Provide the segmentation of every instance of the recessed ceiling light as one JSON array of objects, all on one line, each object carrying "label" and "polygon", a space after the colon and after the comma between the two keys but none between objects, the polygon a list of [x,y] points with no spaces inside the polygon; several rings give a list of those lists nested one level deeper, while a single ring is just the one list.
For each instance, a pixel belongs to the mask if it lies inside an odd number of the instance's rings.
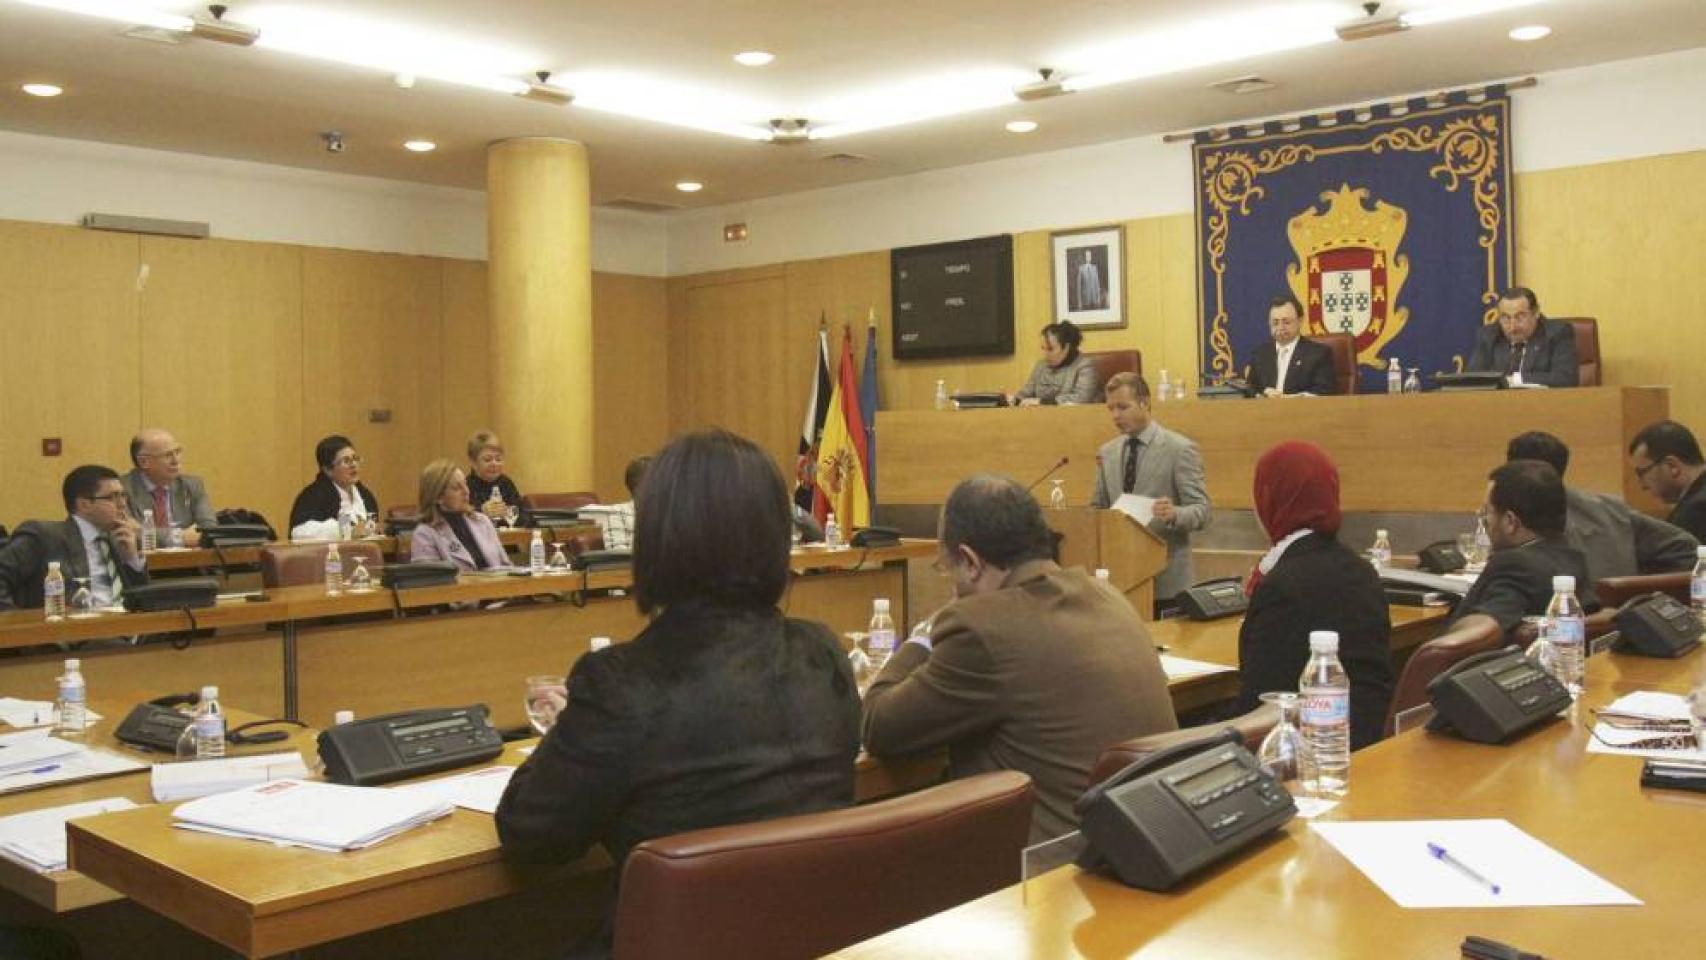
[{"label": "recessed ceiling light", "polygon": [[1511,39],[1518,41],[1533,41],[1545,38],[1551,33],[1551,28],[1544,25],[1527,25],[1512,29],[1508,34]]},{"label": "recessed ceiling light", "polygon": [[764,67],[774,61],[775,57],[772,53],[760,50],[738,52],[734,57],[735,61],[743,66],[754,67]]},{"label": "recessed ceiling light", "polygon": [[1038,128],[1038,124],[1034,121],[1028,120],[1014,120],[1005,124],[1005,128],[1008,132],[1019,134],[1029,133],[1034,131]]},{"label": "recessed ceiling light", "polygon": [[404,142],[403,146],[407,150],[418,153],[425,153],[430,152],[436,149],[437,144],[433,141],[420,139],[412,139]]},{"label": "recessed ceiling light", "polygon": [[25,93],[36,97],[49,98],[61,95],[64,89],[59,86],[45,83],[25,83],[21,88]]},{"label": "recessed ceiling light", "polygon": [[700,182],[696,181],[687,180],[675,183],[675,188],[679,191],[687,193],[693,193],[701,191],[704,185]]}]

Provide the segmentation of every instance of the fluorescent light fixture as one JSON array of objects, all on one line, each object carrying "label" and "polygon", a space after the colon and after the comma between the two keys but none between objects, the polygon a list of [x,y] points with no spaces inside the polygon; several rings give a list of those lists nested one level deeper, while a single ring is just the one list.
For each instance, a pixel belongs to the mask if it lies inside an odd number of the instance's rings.
[{"label": "fluorescent light fixture", "polygon": [[1438,0],[1401,14],[1399,19],[1405,27],[1419,27],[1473,17],[1533,5],[1541,0]]},{"label": "fluorescent light fixture", "polygon": [[703,88],[676,84],[635,74],[603,71],[590,71],[553,76],[547,85],[571,93],[576,106],[653,122],[756,141],[770,141],[771,133],[765,118],[783,114],[772,106],[744,100]]},{"label": "fluorescent light fixture", "polygon": [[701,191],[704,187],[703,183],[696,181],[686,180],[675,183],[675,187],[678,191],[686,193],[695,193]]},{"label": "fluorescent light fixture", "polygon": [[1048,59],[1067,76],[1061,84],[1067,92],[1086,90],[1139,79],[1328,43],[1337,39],[1336,26],[1356,17],[1358,10],[1351,4],[1312,2],[1250,11],[1242,14],[1195,21],[1153,31],[1091,49]]},{"label": "fluorescent light fixture", "polygon": [[1508,35],[1514,41],[1527,42],[1539,40],[1549,36],[1552,31],[1550,27],[1543,25],[1525,25],[1512,29]]},{"label": "fluorescent light fixture", "polygon": [[1008,132],[1018,134],[1024,134],[1032,132],[1038,128],[1038,124],[1034,121],[1028,120],[1013,120],[1005,124],[1005,128]]},{"label": "fluorescent light fixture", "polygon": [[1030,81],[1033,75],[1020,70],[981,69],[914,79],[904,83],[868,91],[811,106],[802,113],[818,123],[811,131],[811,139],[827,139],[893,127],[925,120],[971,112],[1014,102],[1014,88]]},{"label": "fluorescent light fixture", "polygon": [[53,84],[43,83],[26,83],[21,86],[22,92],[35,97],[46,98],[57,97],[64,92],[62,87]]},{"label": "fluorescent light fixture", "polygon": [[767,51],[757,50],[751,50],[738,53],[732,58],[741,65],[749,67],[760,67],[768,65],[774,61],[775,55]]},{"label": "fluorescent light fixture", "polygon": [[529,53],[471,43],[449,34],[436,33],[305,7],[268,5],[242,9],[245,22],[259,29],[257,47],[396,74],[405,74],[514,95],[526,95],[531,85],[518,77],[528,74],[541,59]]},{"label": "fluorescent light fixture", "polygon": [[137,3],[124,0],[19,0],[28,5],[99,18],[134,25],[143,25],[176,32],[191,32],[196,22],[192,18],[180,14],[151,10]]},{"label": "fluorescent light fixture", "polygon": [[403,147],[410,152],[421,153],[426,153],[431,152],[436,149],[437,145],[434,141],[420,139],[412,139],[404,142]]}]

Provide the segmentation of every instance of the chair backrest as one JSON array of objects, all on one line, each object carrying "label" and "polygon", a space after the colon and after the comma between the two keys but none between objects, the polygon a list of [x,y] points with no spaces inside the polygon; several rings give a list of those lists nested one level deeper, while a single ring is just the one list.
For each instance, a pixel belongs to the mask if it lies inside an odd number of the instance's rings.
[{"label": "chair backrest", "polygon": [[1096,376],[1096,396],[1101,397],[1109,379],[1118,373],[1129,372],[1142,376],[1142,362],[1141,351],[1135,350],[1117,350],[1119,351],[1085,352],[1084,356],[1090,360]]},{"label": "chair backrest", "polygon": [[522,496],[522,506],[526,509],[549,509],[574,510],[587,505],[599,503],[598,494],[590,491],[534,493]]},{"label": "chair backrest", "polygon": [[1253,754],[1278,721],[1278,708],[1262,703],[1257,708],[1228,721],[1144,736],[1120,742],[1105,749],[1093,767],[1089,784],[1098,784],[1136,761],[1177,745],[1211,736],[1228,728],[1237,729],[1247,747]]},{"label": "chair backrest", "polygon": [[[327,550],[327,543],[268,544],[260,549],[260,563],[263,587],[269,588],[318,584],[325,582],[325,557]],[[368,541],[346,541],[339,544],[340,556],[346,573],[353,568],[355,558],[365,558],[367,568],[377,581],[383,566],[383,556],[378,544]]]},{"label": "chair backrest", "polygon": [[1356,394],[1358,381],[1355,339],[1353,335],[1341,333],[1315,335],[1308,338],[1327,347],[1331,353],[1337,390],[1340,395]]},{"label": "chair backrest", "polygon": [[1436,677],[1467,657],[1499,646],[1503,640],[1503,631],[1491,617],[1475,616],[1467,623],[1427,642],[1412,653],[1399,676],[1386,720],[1386,733],[1392,736],[1394,717],[1429,700],[1427,686]]},{"label": "chair backrest", "polygon": [[1615,610],[1634,597],[1653,592],[1666,593],[1686,604],[1690,602],[1691,570],[1672,573],[1603,578],[1595,583],[1594,591],[1604,609]]},{"label": "chair backrest", "polygon": [[615,926],[615,955],[626,960],[691,957],[702,960],[784,958],[822,955],[1018,882],[1020,855],[1029,835],[1033,795],[1028,775],[1005,771],[958,780],[892,800],[827,812],[696,831],[647,841],[632,850],[622,870]]},{"label": "chair backrest", "polygon": [[418,507],[412,503],[407,505],[394,505],[385,509],[385,519],[413,522],[419,522],[420,514]]},{"label": "chair backrest", "polygon": [[1584,387],[1602,385],[1602,364],[1596,318],[1551,318],[1568,324],[1573,328],[1579,371],[1579,385]]},{"label": "chair backrest", "polygon": [[571,556],[578,557],[587,552],[603,550],[605,546],[602,530],[597,528],[583,528],[578,530],[563,540]]}]

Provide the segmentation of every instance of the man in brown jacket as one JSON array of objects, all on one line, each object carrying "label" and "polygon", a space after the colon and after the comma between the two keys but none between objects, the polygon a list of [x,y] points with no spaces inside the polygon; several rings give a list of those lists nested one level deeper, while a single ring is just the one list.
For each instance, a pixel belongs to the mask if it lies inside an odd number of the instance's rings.
[{"label": "man in brown jacket", "polygon": [[1040,842],[1077,829],[1073,803],[1088,785],[1089,772],[1103,749],[1124,739],[1177,729],[1166,678],[1150,636],[1126,599],[1078,569],[1062,570],[1052,559],[1052,539],[1038,504],[1020,485],[1004,477],[980,475],[960,483],[951,494],[942,513],[939,565],[952,576],[957,599],[936,617],[928,637],[913,636],[898,648],[870,687],[863,705],[863,742],[878,757],[900,756],[947,746],[950,778],[1002,769],[1016,770],[1032,776],[1037,796],[1030,841]]}]

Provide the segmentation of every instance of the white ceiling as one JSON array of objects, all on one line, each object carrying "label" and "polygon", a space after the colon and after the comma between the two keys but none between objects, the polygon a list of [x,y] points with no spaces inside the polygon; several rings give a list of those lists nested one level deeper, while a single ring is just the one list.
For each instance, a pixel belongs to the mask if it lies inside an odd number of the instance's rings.
[{"label": "white ceiling", "polygon": [[[1342,42],[838,139],[787,146],[748,142],[570,107],[558,107],[422,79],[412,90],[398,89],[387,75],[266,50],[192,40],[173,46],[121,37],[121,25],[0,0],[0,129],[479,189],[484,186],[484,146],[493,140],[530,134],[581,139],[591,152],[595,203],[627,198],[685,206],[707,206],[967,163],[1706,46],[1706,0],[1558,0],[1371,40]],[[299,0],[298,5],[352,14],[510,49],[539,70],[619,69],[758,101],[791,112],[853,92],[975,69],[1027,70],[1066,63],[1077,50],[1182,22],[1288,5],[1278,0],[863,0],[727,0],[696,5],[673,0],[578,3],[526,0],[479,4],[449,0]],[[1279,84],[1269,92],[1238,97],[1209,89],[1207,84],[1252,72]],[[1554,34],[1533,44],[1510,41],[1505,32],[1527,22],[1551,25]],[[732,53],[755,48],[773,51],[778,61],[760,70],[736,65]],[[17,87],[28,80],[62,84],[67,94],[49,101],[23,95]],[[330,128],[345,133],[350,148],[337,156],[324,151],[317,133]],[[1005,133],[1002,123],[1022,116],[1042,124],[1029,136]],[[406,154],[399,143],[419,136],[440,143],[432,154]],[[671,187],[679,179],[701,180],[707,189],[690,197]],[[194,12],[196,5],[161,0],[152,8]],[[868,158],[855,164],[822,159],[840,151]],[[260,4],[231,0],[229,20]]]}]

